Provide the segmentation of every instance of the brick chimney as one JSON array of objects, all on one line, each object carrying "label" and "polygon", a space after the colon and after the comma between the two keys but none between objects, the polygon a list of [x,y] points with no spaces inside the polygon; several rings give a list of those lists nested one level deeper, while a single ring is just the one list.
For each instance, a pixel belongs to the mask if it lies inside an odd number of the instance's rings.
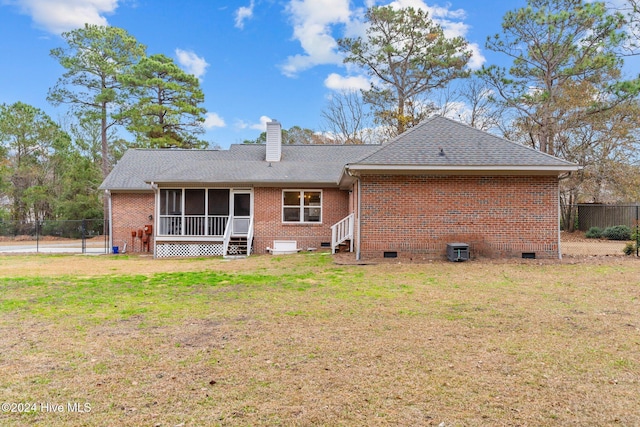
[{"label": "brick chimney", "polygon": [[276,119],[266,123],[267,130],[266,131],[266,161],[271,162],[279,162],[281,159],[281,125]]}]

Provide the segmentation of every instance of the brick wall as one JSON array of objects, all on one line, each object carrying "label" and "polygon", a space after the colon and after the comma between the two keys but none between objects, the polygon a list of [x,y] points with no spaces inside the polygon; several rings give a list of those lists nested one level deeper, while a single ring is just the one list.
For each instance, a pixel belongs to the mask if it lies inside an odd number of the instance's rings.
[{"label": "brick wall", "polygon": [[[331,226],[349,214],[349,192],[336,189],[322,189],[322,224],[282,224],[282,194],[283,188],[254,188],[254,253],[266,253],[266,247],[273,247],[273,240],[297,240],[298,248],[305,249],[312,247],[320,249],[322,242],[331,242]],[[297,188],[288,187],[285,189],[298,190]],[[300,188],[301,191],[308,188]]]},{"label": "brick wall", "polygon": [[408,176],[366,175],[362,177],[361,250],[362,257],[382,257],[385,251],[396,251],[399,257],[444,258],[446,254],[446,243],[461,242],[470,244],[471,257],[521,257],[523,252],[535,252],[537,258],[558,258],[558,186],[556,177],[544,176]]},{"label": "brick wall", "polygon": [[[112,193],[111,197],[112,215],[113,220],[112,229],[113,236],[112,240],[114,246],[119,246],[121,252],[125,240],[127,243],[127,252],[142,252],[143,246],[141,239],[136,238],[132,240],[131,231],[141,229],[148,224],[154,224],[148,217],[154,214],[154,192],[147,193]],[[153,242],[152,235],[149,244],[149,252],[153,253]]]}]

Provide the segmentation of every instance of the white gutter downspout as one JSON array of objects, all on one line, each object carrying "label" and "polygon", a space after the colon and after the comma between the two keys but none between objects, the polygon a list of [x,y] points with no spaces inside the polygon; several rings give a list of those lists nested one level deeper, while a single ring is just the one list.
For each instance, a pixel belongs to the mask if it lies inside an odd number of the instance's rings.
[{"label": "white gutter downspout", "polygon": [[107,196],[108,210],[109,232],[109,248],[107,248],[107,253],[111,253],[113,246],[113,230],[112,207],[112,202],[110,190],[106,189],[104,193],[106,198]]},{"label": "white gutter downspout", "polygon": [[361,260],[361,181],[359,176],[355,178],[357,178],[357,203],[358,207],[357,230],[356,253],[356,260],[359,261]]},{"label": "white gutter downspout", "polygon": [[558,217],[557,227],[558,233],[557,231],[558,245],[558,260],[562,260],[561,236],[561,222],[562,214],[561,207],[560,198],[559,179],[558,181],[558,193],[557,191],[558,197],[557,201]]},{"label": "white gutter downspout", "polygon": [[356,259],[357,261],[361,260],[361,197],[361,182],[360,177],[358,172],[354,172],[350,170],[350,165],[345,165],[345,172],[351,177],[355,178],[357,181],[357,220],[355,224],[357,232],[356,247]]},{"label": "white gutter downspout", "polygon": [[157,257],[157,241],[156,237],[158,233],[159,218],[157,212],[159,211],[158,207],[159,203],[159,191],[158,187],[156,183],[152,181],[151,186],[154,192],[154,201],[153,224],[153,244],[154,242],[153,251],[153,258],[156,259]]}]

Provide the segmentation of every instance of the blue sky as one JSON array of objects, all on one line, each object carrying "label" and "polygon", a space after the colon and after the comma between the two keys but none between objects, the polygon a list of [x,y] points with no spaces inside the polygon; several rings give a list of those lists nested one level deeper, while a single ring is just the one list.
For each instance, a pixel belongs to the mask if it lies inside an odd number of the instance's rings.
[{"label": "blue sky", "polygon": [[[207,116],[205,140],[223,147],[257,137],[269,119],[278,119],[286,130],[295,125],[316,130],[322,130],[321,112],[332,92],[366,84],[366,79],[360,70],[345,68],[336,49],[335,40],[346,35],[355,35],[362,31],[361,18],[366,7],[373,4],[386,5],[393,2],[382,0],[237,0],[233,1],[199,0],[172,1],[168,0],[0,0],[0,103],[24,102],[42,109],[57,121],[64,115],[64,107],[53,107],[46,100],[47,93],[64,71],[48,52],[65,44],[59,33],[83,26],[84,22],[122,27],[147,47],[147,54],[162,53],[172,58],[185,70],[198,76],[204,93]],[[395,0],[396,5],[427,8],[433,18],[441,24],[448,35],[462,35],[471,43],[474,51],[472,68],[499,61],[483,48],[486,37],[498,33],[504,12],[524,6],[525,0],[453,0],[438,3],[420,0]]]}]

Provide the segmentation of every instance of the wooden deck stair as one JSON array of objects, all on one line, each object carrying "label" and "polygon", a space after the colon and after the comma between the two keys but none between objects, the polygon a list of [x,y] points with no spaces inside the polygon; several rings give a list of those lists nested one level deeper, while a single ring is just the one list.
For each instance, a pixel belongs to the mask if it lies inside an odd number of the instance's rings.
[{"label": "wooden deck stair", "polygon": [[354,223],[354,214],[350,214],[331,227],[332,233],[331,242],[332,254],[342,250],[343,246],[346,246],[348,241],[348,251],[353,252]]},{"label": "wooden deck stair", "polygon": [[249,252],[249,247],[248,240],[246,236],[232,236],[229,240],[229,244],[228,244],[226,256],[248,256]]},{"label": "wooden deck stair", "polygon": [[335,250],[335,253],[352,252],[351,247],[352,249],[351,243],[351,239],[347,239],[338,244]]}]

